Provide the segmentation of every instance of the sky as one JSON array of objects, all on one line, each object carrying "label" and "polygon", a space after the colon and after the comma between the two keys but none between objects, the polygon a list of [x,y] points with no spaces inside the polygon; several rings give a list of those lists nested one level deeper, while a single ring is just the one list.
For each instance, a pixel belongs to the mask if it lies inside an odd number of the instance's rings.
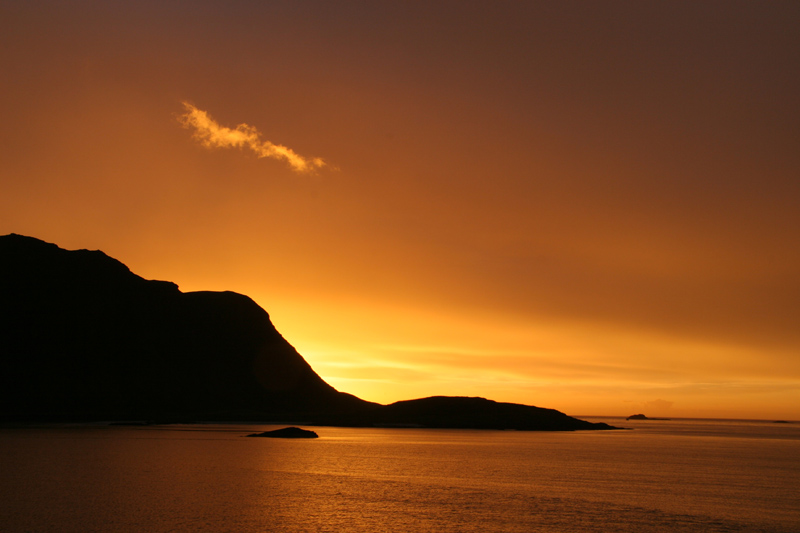
[{"label": "sky", "polygon": [[182,290],[231,290],[248,295],[266,309],[277,328],[325,380],[340,390],[380,403],[436,395],[478,396],[557,409],[571,415],[800,419],[800,3],[792,1],[557,2],[475,1],[149,1],[57,2],[0,0],[0,234],[20,233],[73,249],[101,249],[145,278],[175,281]]}]

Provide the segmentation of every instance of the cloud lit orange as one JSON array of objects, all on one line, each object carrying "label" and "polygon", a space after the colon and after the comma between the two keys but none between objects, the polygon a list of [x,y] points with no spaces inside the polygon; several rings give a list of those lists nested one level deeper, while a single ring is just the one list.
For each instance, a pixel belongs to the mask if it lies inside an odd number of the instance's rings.
[{"label": "cloud lit orange", "polygon": [[245,147],[251,150],[260,158],[270,158],[286,161],[296,172],[308,172],[325,166],[327,164],[319,157],[310,158],[302,157],[289,148],[261,139],[261,134],[256,128],[243,123],[233,128],[222,126],[212,119],[206,111],[201,110],[187,102],[182,102],[186,112],[179,116],[179,120],[185,127],[194,129],[193,137],[206,147],[213,148]]}]

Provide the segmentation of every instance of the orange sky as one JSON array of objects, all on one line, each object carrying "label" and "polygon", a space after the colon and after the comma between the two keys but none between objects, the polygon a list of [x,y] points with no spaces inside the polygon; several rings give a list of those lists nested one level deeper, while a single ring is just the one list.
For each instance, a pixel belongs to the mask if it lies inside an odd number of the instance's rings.
[{"label": "orange sky", "polygon": [[[0,233],[25,233],[70,248],[102,249],[145,277],[175,281],[184,290],[233,290],[252,296],[324,379],[343,390],[380,403],[437,394],[478,396],[555,408],[574,415],[708,416],[800,419],[800,32],[800,4],[793,2],[190,2],[0,2]],[[208,141],[185,116],[190,105],[237,140],[233,146]]]}]

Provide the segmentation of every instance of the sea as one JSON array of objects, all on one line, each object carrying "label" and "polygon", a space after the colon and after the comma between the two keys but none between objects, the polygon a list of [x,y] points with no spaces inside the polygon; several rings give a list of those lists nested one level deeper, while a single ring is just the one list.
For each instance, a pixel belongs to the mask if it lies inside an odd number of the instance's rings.
[{"label": "sea", "polygon": [[253,424],[218,424],[147,426],[67,425],[0,429],[0,532],[15,532],[394,532],[800,532],[800,423],[729,420],[626,420],[622,418],[583,418],[629,429],[611,431],[533,432],[478,430],[307,427],[319,433],[319,439],[243,438],[247,434],[277,427]]}]

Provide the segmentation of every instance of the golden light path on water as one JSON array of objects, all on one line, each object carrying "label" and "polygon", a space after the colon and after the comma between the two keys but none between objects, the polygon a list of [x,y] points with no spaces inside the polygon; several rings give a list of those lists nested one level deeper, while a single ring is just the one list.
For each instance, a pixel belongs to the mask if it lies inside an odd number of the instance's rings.
[{"label": "golden light path on water", "polygon": [[301,532],[376,531],[557,532],[575,530],[590,532],[624,531],[706,533],[737,531],[795,532],[800,510],[794,489],[800,466],[798,425],[739,421],[631,421],[604,419],[634,428],[628,431],[545,432],[315,427],[319,439],[247,439],[243,435],[268,428],[238,424],[125,427],[98,426],[3,429],[0,450],[9,461],[0,482],[0,495],[8,512],[3,525],[8,531],[85,530],[140,530],[144,531],[211,530]]}]

